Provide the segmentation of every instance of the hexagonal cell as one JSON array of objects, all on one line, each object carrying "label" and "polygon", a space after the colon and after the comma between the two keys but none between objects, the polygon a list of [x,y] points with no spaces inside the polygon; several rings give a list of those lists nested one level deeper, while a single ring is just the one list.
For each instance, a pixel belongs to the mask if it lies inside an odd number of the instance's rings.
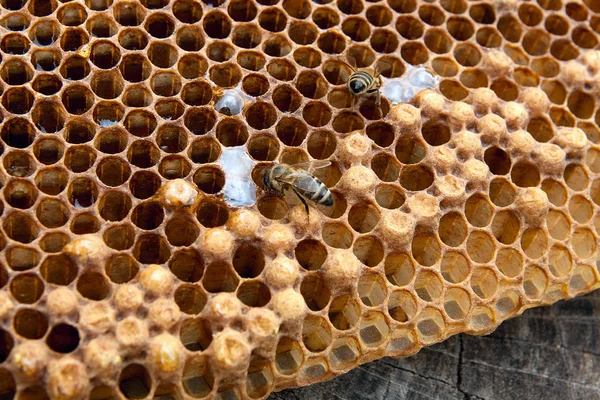
[{"label": "hexagonal cell", "polygon": [[274,379],[272,369],[272,365],[269,360],[257,355],[252,355],[248,369],[246,385],[246,393],[252,398],[261,398],[271,391]]},{"label": "hexagonal cell", "polygon": [[518,294],[514,291],[506,291],[500,295],[495,305],[496,312],[498,317],[502,318],[506,318],[511,315],[518,311],[521,302]]},{"label": "hexagonal cell", "polygon": [[358,321],[360,314],[360,309],[357,303],[352,296],[346,295],[338,296],[332,300],[328,310],[328,317],[334,327],[339,330],[347,330],[355,326]]},{"label": "hexagonal cell", "polygon": [[367,306],[372,307],[377,306],[383,303],[387,296],[387,291],[385,282],[380,275],[373,273],[368,273],[361,276],[358,283],[358,294],[362,302]]},{"label": "hexagonal cell", "polygon": [[417,294],[422,300],[432,302],[436,300],[442,295],[443,285],[442,281],[438,275],[431,271],[422,271],[417,274],[416,279],[414,283],[414,288]]},{"label": "hexagonal cell", "polygon": [[582,259],[590,258],[596,254],[597,246],[597,238],[591,230],[583,228],[579,228],[574,231],[570,239],[572,248],[575,253],[575,255]]},{"label": "hexagonal cell", "polygon": [[318,311],[324,309],[330,301],[331,294],[329,289],[326,285],[326,281],[322,276],[315,272],[304,277],[301,284],[300,291],[308,308],[314,311]]},{"label": "hexagonal cell", "polygon": [[[178,287],[174,295],[175,302],[183,313],[191,315],[195,315],[201,312],[204,308],[207,302],[207,297],[202,290],[200,285],[185,284]],[[199,342],[202,346],[202,341],[206,341],[205,337]],[[190,347],[186,346],[189,350],[193,350]],[[183,326],[182,328],[182,337],[183,335]],[[197,340],[201,338],[196,338]]]},{"label": "hexagonal cell", "polygon": [[330,325],[324,318],[317,316],[309,315],[304,320],[302,328],[302,337],[305,347],[310,351],[314,353],[322,352],[328,348],[332,341]]},{"label": "hexagonal cell", "polygon": [[43,252],[50,253],[55,253],[60,252],[65,245],[71,240],[66,234],[59,232],[51,232],[43,236],[40,240],[40,247]]},{"label": "hexagonal cell", "polygon": [[282,337],[278,342],[275,353],[275,364],[278,371],[284,375],[291,375],[298,371],[304,361],[304,354],[299,343],[288,337]]},{"label": "hexagonal cell", "polygon": [[588,199],[581,195],[575,195],[569,202],[569,213],[573,219],[577,222],[582,224],[588,222],[592,218],[593,214],[593,207]]},{"label": "hexagonal cell", "polygon": [[388,154],[383,152],[380,152],[375,154],[371,160],[371,168],[375,173],[379,179],[385,182],[392,182],[398,179],[400,171],[400,166],[398,162],[395,158]]},{"label": "hexagonal cell", "polygon": [[493,239],[484,231],[473,231],[469,236],[467,242],[467,252],[471,260],[478,263],[487,263],[492,259],[496,250],[496,245]]},{"label": "hexagonal cell", "polygon": [[498,279],[495,273],[491,269],[487,268],[476,268],[473,272],[471,276],[470,283],[471,288],[476,295],[482,299],[488,299],[494,296],[498,288]]},{"label": "hexagonal cell", "polygon": [[452,251],[448,251],[443,255],[441,262],[441,273],[445,280],[452,283],[459,283],[465,280],[469,274],[471,268],[468,259],[461,253]]},{"label": "hexagonal cell", "polygon": [[389,334],[389,327],[382,313],[375,311],[371,311],[363,315],[362,318],[359,332],[362,343],[369,347],[377,347],[386,341]]},{"label": "hexagonal cell", "polygon": [[40,312],[36,310],[28,308],[20,308],[15,314],[13,318],[13,327],[16,333],[24,338],[34,340],[42,338],[45,334],[48,328],[48,320],[46,316]]},{"label": "hexagonal cell", "polygon": [[461,214],[457,213],[448,213],[441,218],[439,224],[438,233],[441,240],[447,245],[452,247],[456,247],[463,243],[466,238],[468,230],[466,222]]},{"label": "hexagonal cell", "polygon": [[385,264],[385,273],[389,282],[397,286],[405,286],[413,279],[415,272],[415,267],[411,258],[408,254],[400,253],[391,253],[386,257]]},{"label": "hexagonal cell", "polygon": [[353,235],[351,231],[347,228],[345,224],[333,222],[328,222],[323,226],[322,235],[323,241],[328,245],[332,247],[343,249],[348,249],[351,247],[353,240]]},{"label": "hexagonal cell", "polygon": [[416,318],[416,323],[417,331],[421,338],[426,343],[432,343],[440,339],[444,335],[445,329],[445,323],[442,314],[437,309],[431,308],[424,308]]},{"label": "hexagonal cell", "polygon": [[329,355],[330,364],[334,369],[343,370],[352,366],[354,366],[361,353],[360,349],[356,341],[349,337],[335,339],[333,343]]},{"label": "hexagonal cell", "polygon": [[588,187],[589,183],[589,179],[586,170],[582,165],[576,164],[570,164],[565,168],[564,175],[564,180],[568,187],[575,191],[580,191],[584,190]]},{"label": "hexagonal cell", "polygon": [[490,183],[489,193],[489,197],[492,203],[499,207],[504,207],[508,206],[513,203],[516,197],[516,191],[513,185],[507,180],[503,178],[494,178]]},{"label": "hexagonal cell", "polygon": [[529,298],[533,299],[537,299],[541,298],[544,294],[547,288],[548,284],[548,278],[545,273],[543,269],[535,265],[531,265],[526,268],[523,279],[523,288],[525,295]]},{"label": "hexagonal cell", "polygon": [[12,270],[19,271],[23,271],[31,269],[37,266],[40,260],[40,256],[38,252],[33,248],[22,246],[15,246],[5,250],[5,255],[8,265]]},{"label": "hexagonal cell", "polygon": [[504,244],[512,244],[516,239],[521,229],[519,218],[511,211],[501,211],[494,216],[491,228],[496,240]]},{"label": "hexagonal cell", "polygon": [[133,249],[133,255],[141,264],[163,264],[167,262],[170,256],[170,249],[163,237],[150,233],[140,235],[138,238]]},{"label": "hexagonal cell", "polygon": [[120,392],[128,399],[137,399],[147,397],[152,387],[152,379],[148,371],[143,365],[137,364],[130,364],[122,370],[119,375],[118,382]]},{"label": "hexagonal cell", "polygon": [[21,274],[14,276],[10,283],[10,291],[13,297],[17,302],[25,304],[32,304],[38,301],[42,295],[45,289],[43,281],[34,274]]},{"label": "hexagonal cell", "polygon": [[214,378],[206,361],[205,358],[195,357],[189,357],[185,364],[182,375],[182,385],[186,393],[195,398],[200,398],[208,396],[212,391],[214,384]]},{"label": "hexagonal cell", "polygon": [[234,292],[238,287],[240,280],[230,265],[221,263],[214,263],[207,266],[202,281],[203,286],[209,293],[230,292]]},{"label": "hexagonal cell", "polygon": [[108,221],[122,221],[128,214],[132,204],[130,197],[126,193],[114,190],[108,190],[100,198],[98,205],[98,207],[101,217]]},{"label": "hexagonal cell", "polygon": [[139,265],[132,257],[126,254],[117,254],[110,259],[106,265],[105,270],[106,274],[113,283],[121,284],[126,283],[133,279],[137,274],[139,270]]},{"label": "hexagonal cell", "polygon": [[412,254],[414,259],[420,264],[424,266],[431,266],[438,262],[441,256],[441,246],[436,236],[426,233],[418,233],[413,237],[412,244]]},{"label": "hexagonal cell", "polygon": [[422,165],[408,165],[403,168],[400,175],[400,185],[407,190],[414,191],[421,191],[426,189],[432,185],[434,180],[434,174],[430,167]]},{"label": "hexagonal cell", "polygon": [[469,313],[471,306],[471,300],[468,292],[461,288],[454,288],[454,287],[447,290],[444,296],[444,309],[446,313],[451,319],[458,320],[463,319]]},{"label": "hexagonal cell", "polygon": [[550,210],[547,217],[546,222],[549,235],[558,240],[565,240],[571,232],[571,225],[569,220],[567,216],[563,213],[557,210]]},{"label": "hexagonal cell", "polygon": [[396,290],[390,294],[390,296],[387,305],[389,315],[395,320],[401,323],[405,323],[411,321],[416,315],[418,307],[417,303],[413,295],[408,290]]},{"label": "hexagonal cell", "polygon": [[195,249],[183,249],[174,253],[169,262],[169,268],[176,277],[182,281],[187,282],[196,282],[201,279],[204,271],[204,262],[200,254]]},{"label": "hexagonal cell", "polygon": [[581,265],[576,267],[573,273],[571,280],[569,282],[569,290],[575,293],[580,292],[587,290],[597,282],[596,276],[592,267],[585,265]]},{"label": "hexagonal cell", "polygon": [[468,221],[472,226],[479,227],[483,227],[487,226],[490,222],[493,214],[493,207],[485,196],[476,194],[467,199],[465,206],[465,215]]}]

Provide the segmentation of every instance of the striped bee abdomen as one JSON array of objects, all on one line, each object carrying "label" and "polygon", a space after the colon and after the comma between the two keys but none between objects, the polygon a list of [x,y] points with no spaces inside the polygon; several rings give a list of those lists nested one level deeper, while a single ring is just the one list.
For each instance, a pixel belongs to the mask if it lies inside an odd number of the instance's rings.
[{"label": "striped bee abdomen", "polygon": [[354,94],[359,94],[370,90],[374,83],[375,79],[372,75],[368,73],[363,71],[359,71],[351,75],[349,82],[349,86],[351,90]]}]

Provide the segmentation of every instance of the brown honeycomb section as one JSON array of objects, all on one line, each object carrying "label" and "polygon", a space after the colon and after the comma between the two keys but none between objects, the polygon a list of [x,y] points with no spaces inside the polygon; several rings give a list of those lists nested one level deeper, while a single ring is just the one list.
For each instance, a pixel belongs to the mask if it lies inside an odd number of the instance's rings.
[{"label": "brown honeycomb section", "polygon": [[[599,287],[598,240],[600,221],[600,155],[599,60],[600,8],[594,0],[573,1],[359,0],[0,0],[0,399],[265,398],[272,391],[328,379],[360,364],[387,355],[404,357],[457,333],[484,334],[526,309],[585,293]],[[440,79],[438,88],[417,93],[409,103],[395,104],[383,96],[379,105],[373,95],[354,97],[346,86],[352,71],[340,60],[351,55],[361,69],[387,62],[384,79],[402,78],[412,67],[423,65]],[[274,162],[294,164],[315,160],[331,161],[314,174],[330,188],[336,203],[331,207],[312,206],[309,217],[294,196],[279,197],[262,189],[262,172]],[[251,176],[258,188],[256,206],[233,208],[222,197],[228,174],[218,162],[224,150],[242,145],[255,164]]]}]

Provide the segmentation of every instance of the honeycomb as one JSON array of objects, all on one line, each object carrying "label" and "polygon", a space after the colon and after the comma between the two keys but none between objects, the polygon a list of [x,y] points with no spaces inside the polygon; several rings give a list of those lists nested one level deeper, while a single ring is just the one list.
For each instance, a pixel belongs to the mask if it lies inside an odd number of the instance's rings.
[{"label": "honeycomb", "polygon": [[[600,286],[597,265],[600,224],[600,79],[600,4],[594,0],[481,1],[351,0],[0,0],[0,399],[102,399],[265,398],[270,392],[329,379],[365,362],[387,355],[404,357],[457,333],[485,334],[526,309],[583,294]],[[385,83],[401,78],[412,66],[423,66],[434,74],[440,85],[399,104],[370,95],[354,97],[346,87],[352,71],[342,60],[351,55],[362,69],[383,61],[392,67],[383,72]],[[324,159],[332,163],[314,172],[332,191],[336,203],[330,208],[312,206],[308,216],[299,200],[263,191],[262,172],[275,162],[293,164]],[[240,145],[251,159],[256,205],[231,207],[221,193],[228,179],[219,155]]]}]

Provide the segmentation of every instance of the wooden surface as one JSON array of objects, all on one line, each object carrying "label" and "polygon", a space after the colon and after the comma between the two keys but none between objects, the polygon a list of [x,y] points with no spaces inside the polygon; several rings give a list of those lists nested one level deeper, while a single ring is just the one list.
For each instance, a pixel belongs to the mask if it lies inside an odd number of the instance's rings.
[{"label": "wooden surface", "polygon": [[272,394],[267,400],[325,400],[436,399],[483,399],[487,400],[506,399],[529,400],[580,399],[587,400],[600,399],[600,290],[586,296],[527,311],[521,316],[503,323],[492,335],[481,337],[463,335],[455,336],[444,342],[422,350],[413,357],[403,359],[385,358],[359,367],[346,374],[329,381],[302,388],[287,390]]}]

